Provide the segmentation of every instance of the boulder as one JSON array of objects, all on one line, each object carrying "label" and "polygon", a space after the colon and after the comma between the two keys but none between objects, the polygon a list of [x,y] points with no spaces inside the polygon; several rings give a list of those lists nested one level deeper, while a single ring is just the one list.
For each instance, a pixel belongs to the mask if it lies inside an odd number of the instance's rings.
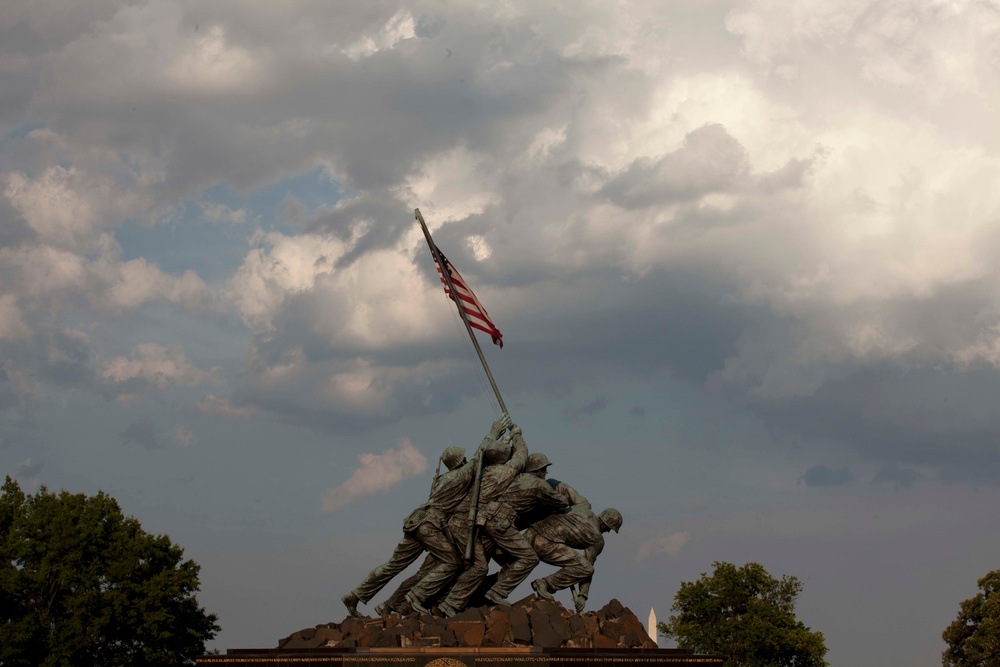
[{"label": "boulder", "polygon": [[403,616],[394,613],[382,618],[348,618],[339,623],[326,623],[298,631],[278,641],[278,648],[308,648],[331,647],[345,648],[428,647],[530,647],[557,648],[568,647],[604,649],[611,648],[655,648],[638,618],[617,600],[612,600],[598,611],[579,614],[569,611],[558,602],[540,599],[532,595],[514,603],[470,608],[448,619],[422,614],[413,613]]}]

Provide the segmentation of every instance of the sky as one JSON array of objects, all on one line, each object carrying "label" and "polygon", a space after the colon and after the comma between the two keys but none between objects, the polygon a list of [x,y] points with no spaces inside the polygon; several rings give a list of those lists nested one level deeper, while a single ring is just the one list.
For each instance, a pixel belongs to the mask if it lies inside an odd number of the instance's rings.
[{"label": "sky", "polygon": [[719,562],[753,563],[803,581],[797,617],[825,635],[832,665],[939,665],[943,631],[984,574],[1000,566],[1000,187],[1000,4],[995,0],[851,0],[427,2],[6,0],[0,10],[0,468],[28,489],[106,490],[150,532],[166,534],[202,567],[200,601],[223,627],[211,648],[270,647],[295,629],[343,619],[340,597],[392,553],[404,517],[425,499],[440,452],[450,444],[475,448],[500,412],[450,302],[443,295],[412,209],[420,207],[439,246],[464,275],[504,334],[505,349],[481,342],[511,415],[530,446],[554,461],[550,473],[626,519],[599,559],[590,606],[618,598],[644,620],[652,607],[666,621],[676,590]]}]

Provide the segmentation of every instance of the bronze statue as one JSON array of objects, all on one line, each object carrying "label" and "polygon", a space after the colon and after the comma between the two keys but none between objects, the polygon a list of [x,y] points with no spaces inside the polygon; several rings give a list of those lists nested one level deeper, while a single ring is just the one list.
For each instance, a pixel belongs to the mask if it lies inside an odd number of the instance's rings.
[{"label": "bronze statue", "polygon": [[[485,450],[483,456],[484,466],[479,494],[479,507],[484,510],[477,515],[476,523],[480,526],[486,526],[493,516],[497,500],[517,476],[523,471],[528,454],[519,426],[513,425],[508,433],[512,448],[497,446]],[[446,616],[450,616],[464,609],[488,571],[488,555],[482,539],[475,539],[473,543],[473,557],[470,567],[463,572],[438,608]],[[494,545],[516,561],[512,577],[525,573],[521,580],[538,564],[538,558],[527,542],[519,539],[504,539],[510,536],[497,529],[501,541]],[[472,499],[467,497],[448,521],[448,529],[457,546],[463,549],[473,528],[469,521],[469,507]],[[494,591],[488,598],[493,602],[502,601]],[[494,537],[487,528],[481,537],[489,539]]]},{"label": "bronze statue", "polygon": [[[497,581],[484,597],[499,604],[525,579],[537,563],[538,556],[528,540],[520,531],[519,526],[529,520],[537,521],[542,517],[566,510],[569,505],[566,498],[545,481],[545,471],[550,463],[544,455],[530,454],[524,472],[515,478],[500,497],[482,510],[488,517],[484,525],[484,533],[500,550],[506,557],[501,562],[502,567]],[[529,553],[535,554],[535,558],[524,556]]]},{"label": "bronze statue", "polygon": [[[404,535],[389,561],[373,569],[360,585],[341,597],[351,616],[359,616],[358,603],[370,601],[388,582],[414,562],[425,551],[429,552],[417,573],[407,578],[388,599],[375,608],[380,615],[413,611],[451,616],[465,609],[470,602],[501,604],[540,561],[559,566],[559,571],[531,582],[537,595],[551,600],[555,591],[570,587],[577,612],[584,611],[596,560],[604,546],[603,533],[622,527],[621,513],[610,508],[595,516],[588,500],[569,485],[546,477],[552,462],[542,453],[529,454],[519,426],[514,426],[506,414],[494,424],[471,461],[466,461],[464,448],[448,447],[439,459],[448,469],[443,475],[436,475],[428,501],[414,510],[403,523]],[[482,467],[476,515],[472,511],[474,478],[481,458]],[[486,577],[491,557],[501,565],[500,573]],[[472,559],[465,562],[463,554],[471,539]]]},{"label": "bronze statue", "polygon": [[532,581],[532,587],[541,598],[554,599],[553,592],[579,584],[579,589],[571,589],[575,608],[578,614],[584,610],[594,572],[594,565],[605,544],[603,534],[613,529],[617,534],[623,522],[621,514],[613,508],[604,509],[599,515],[595,515],[589,502],[572,487],[557,480],[548,480],[552,487],[568,501],[573,503],[568,512],[551,515],[531,525],[525,532],[525,536],[533,547],[541,561],[561,567],[556,573]]},{"label": "bronze statue", "polygon": [[357,607],[359,602],[367,603],[393,578],[415,561],[426,550],[438,561],[423,577],[428,589],[444,586],[462,566],[462,558],[444,531],[448,518],[467,496],[474,477],[478,458],[487,445],[494,444],[508,423],[510,418],[503,418],[494,422],[489,435],[484,440],[472,461],[465,461],[465,450],[458,447],[448,447],[440,458],[449,470],[434,482],[428,501],[414,510],[403,522],[404,536],[395,549],[389,561],[373,569],[361,584],[341,598],[351,616],[360,616]]}]

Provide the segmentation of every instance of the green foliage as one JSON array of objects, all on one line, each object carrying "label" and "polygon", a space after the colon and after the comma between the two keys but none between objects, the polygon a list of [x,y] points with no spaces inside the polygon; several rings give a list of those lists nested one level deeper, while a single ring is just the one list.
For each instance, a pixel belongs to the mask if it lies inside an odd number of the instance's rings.
[{"label": "green foliage", "polygon": [[945,667],[995,667],[1000,664],[1000,570],[993,570],[978,581],[979,593],[973,597],[961,602],[958,616],[943,632],[942,637],[948,646],[944,653],[942,662]]},{"label": "green foliage", "polygon": [[824,659],[827,650],[822,633],[812,631],[794,617],[794,600],[803,587],[796,577],[783,576],[780,581],[774,578],[758,563],[749,563],[739,568],[729,563],[715,561],[713,575],[703,574],[696,583],[683,582],[675,597],[670,620],[657,626],[666,636],[676,638],[679,647],[725,656],[725,667],[821,667],[828,664]]},{"label": "green foliage", "polygon": [[204,650],[204,643],[218,632],[217,618],[198,606],[194,595],[198,589],[199,566],[191,560],[182,561],[183,551],[166,537],[146,534],[134,518],[125,516],[114,499],[101,492],[92,497],[63,491],[57,495],[42,487],[35,495],[26,495],[8,475],[0,493],[0,666],[137,665],[174,665],[188,663]]}]

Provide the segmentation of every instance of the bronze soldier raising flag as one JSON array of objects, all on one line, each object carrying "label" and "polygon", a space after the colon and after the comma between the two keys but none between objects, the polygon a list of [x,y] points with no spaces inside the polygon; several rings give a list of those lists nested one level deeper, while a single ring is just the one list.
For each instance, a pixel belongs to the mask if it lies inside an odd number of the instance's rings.
[{"label": "bronze soldier raising flag", "polygon": [[[622,518],[616,510],[608,509],[595,516],[588,500],[567,484],[545,479],[551,462],[545,454],[529,453],[520,428],[512,422],[473,329],[487,333],[495,344],[503,348],[503,336],[461,274],[438,249],[418,208],[414,214],[423,232],[445,291],[457,308],[502,411],[470,462],[466,460],[463,448],[447,447],[440,459],[449,470],[434,479],[429,499],[410,513],[403,525],[404,535],[389,561],[375,568],[358,587],[341,597],[351,616],[359,615],[357,605],[368,602],[391,580],[426,551],[428,555],[418,572],[406,580],[390,598],[375,608],[378,613],[415,611],[449,617],[464,610],[474,599],[500,605],[540,561],[559,567],[558,571],[531,583],[538,596],[550,599],[555,591],[571,587],[577,613],[584,609],[593,572],[593,564],[604,545],[603,533],[621,528]],[[498,574],[487,577],[491,558],[502,566]]]}]

